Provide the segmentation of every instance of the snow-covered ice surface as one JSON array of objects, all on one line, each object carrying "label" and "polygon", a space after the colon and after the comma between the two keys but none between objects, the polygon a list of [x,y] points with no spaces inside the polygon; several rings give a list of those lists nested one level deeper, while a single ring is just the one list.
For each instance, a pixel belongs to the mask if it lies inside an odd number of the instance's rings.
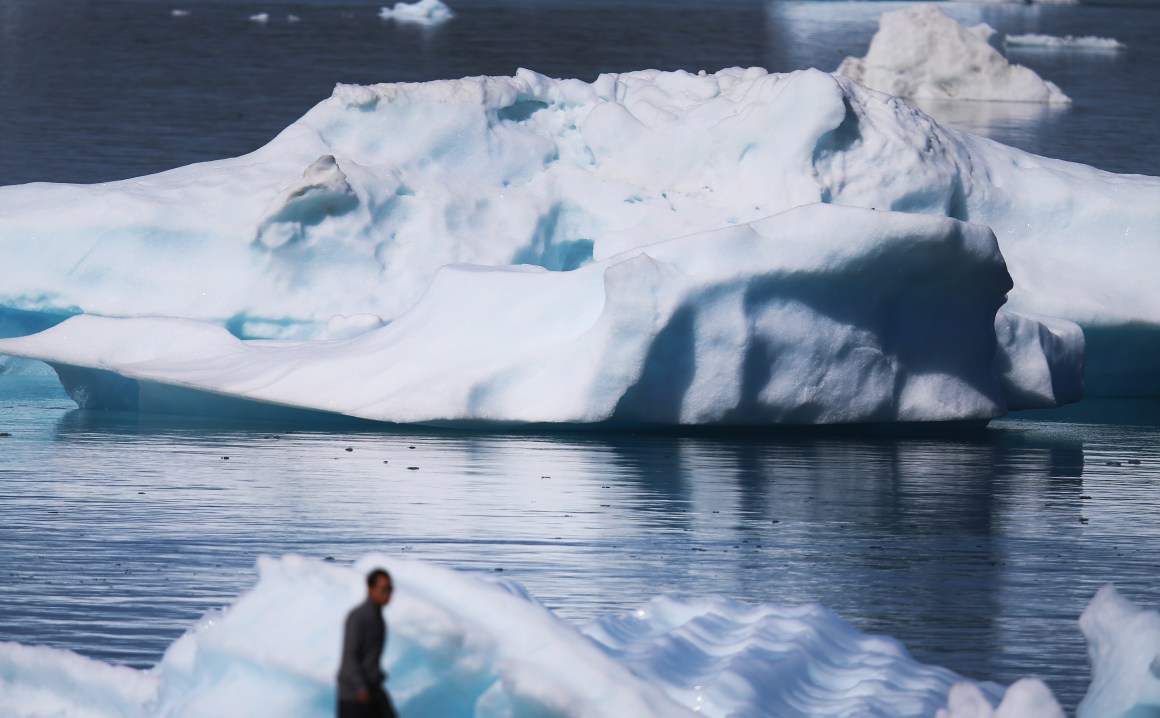
[{"label": "snow-covered ice surface", "polygon": [[380,10],[379,17],[400,22],[424,25],[436,25],[448,21],[454,17],[454,12],[445,4],[439,0],[419,0],[413,3],[399,2],[392,7],[384,7]]},{"label": "snow-covered ice surface", "polygon": [[1053,83],[1044,80],[1028,68],[1010,63],[989,42],[995,31],[986,24],[966,28],[934,5],[923,4],[881,14],[878,31],[871,41],[866,57],[847,57],[835,71],[867,86],[899,97],[969,101],[1015,101],[1045,103],[1067,103],[1071,100]]},{"label": "snow-covered ice surface", "polygon": [[[604,300],[583,292],[610,262],[653,286],[692,288],[704,280],[668,274],[650,246],[686,247],[736,236],[730,226],[790,222],[786,210],[817,203],[947,217],[992,228],[1013,281],[1008,310],[1076,320],[1086,328],[1142,331],[1146,347],[1160,322],[1160,298],[1148,273],[1132,270],[1159,262],[1160,180],[1116,175],[1031,155],[938,125],[903,102],[816,70],[779,75],[735,68],[710,75],[648,71],[602,76],[592,83],[550,79],[533,73],[424,83],[337,87],[334,94],[256,153],[131,180],[92,186],[31,184],[0,189],[0,247],[8,260],[0,269],[0,297],[12,335],[77,312],[113,316],[162,315],[209,321],[242,338],[298,339],[316,337],[353,317],[366,328],[397,321],[410,309],[447,308],[454,277],[524,286],[539,283],[579,292],[568,301],[590,313],[556,312],[554,335],[523,341],[521,351],[545,347],[593,321]],[[890,221],[827,206],[808,209],[838,237],[861,247]],[[653,337],[685,342],[680,323],[713,304],[707,295],[684,295],[687,313],[658,301]],[[1099,365],[1118,376],[1155,376],[1155,364],[1145,351],[1089,355],[1088,374]],[[416,304],[443,267],[459,263],[510,268],[492,273],[446,268],[431,300]],[[510,372],[470,399],[483,408]],[[582,272],[531,273],[519,264]],[[988,309],[993,311],[996,297],[971,294]],[[763,327],[754,325],[729,336],[756,336]],[[745,280],[735,273],[731,297]],[[542,323],[553,315],[540,306]]]},{"label": "snow-covered ice surface", "polygon": [[[1045,407],[1081,398],[1083,334],[1064,320],[1044,321],[997,311],[1011,283],[993,235],[986,228],[940,217],[812,204],[759,221],[649,245],[564,273],[528,267],[445,266],[416,304],[393,323],[347,341],[273,343],[240,341],[218,326],[174,319],[111,319],[80,315],[35,336],[0,341],[0,351],[50,361],[80,406],[181,411],[180,399],[158,385],[170,385],[396,423],[463,422],[617,424],[819,424],[990,419],[1016,407]],[[109,371],[147,385],[106,380]]]},{"label": "snow-covered ice surface", "polygon": [[1089,36],[1057,36],[1038,34],[1005,35],[1004,44],[1008,47],[1029,48],[1049,50],[1113,51],[1119,51],[1127,49],[1126,45],[1113,38]]},{"label": "snow-covered ice surface", "polygon": [[[259,584],[224,611],[211,613],[170,647],[158,665],[148,672],[112,666],[62,650],[0,642],[0,713],[11,718],[106,718],[294,715],[303,718],[332,715],[342,615],[361,599],[363,572],[384,565],[394,575],[397,591],[387,613],[391,633],[384,661],[391,691],[403,715],[507,717],[621,716],[671,718],[682,715],[775,717],[850,716],[973,718],[1059,718],[1063,714],[1047,686],[1030,677],[1008,687],[970,681],[945,669],[918,663],[892,638],[862,634],[821,606],[744,605],[719,597],[688,599],[658,597],[629,613],[604,617],[578,629],[559,619],[514,582],[490,580],[425,563],[371,555],[350,568],[292,556],[259,559]],[[1134,606],[1108,585],[1097,594],[1080,620],[1093,660],[1093,683],[1077,714],[1079,718],[1143,715],[1160,707],[1160,680],[1151,672],[1160,642],[1160,614]]]}]

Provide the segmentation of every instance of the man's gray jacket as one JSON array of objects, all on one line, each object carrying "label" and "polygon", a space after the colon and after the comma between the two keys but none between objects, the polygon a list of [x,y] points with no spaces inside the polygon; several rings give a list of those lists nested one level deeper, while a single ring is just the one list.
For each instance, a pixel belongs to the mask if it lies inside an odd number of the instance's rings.
[{"label": "man's gray jacket", "polygon": [[387,635],[387,631],[381,608],[368,599],[349,612],[345,623],[341,661],[338,676],[338,697],[340,701],[355,701],[359,692],[380,689],[386,677],[380,666],[381,658]]}]

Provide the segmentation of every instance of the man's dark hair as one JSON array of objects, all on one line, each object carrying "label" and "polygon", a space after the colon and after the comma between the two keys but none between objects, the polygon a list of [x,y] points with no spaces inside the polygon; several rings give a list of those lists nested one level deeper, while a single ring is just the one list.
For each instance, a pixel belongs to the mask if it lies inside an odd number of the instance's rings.
[{"label": "man's dark hair", "polygon": [[366,576],[367,588],[373,588],[380,577],[384,577],[389,581],[391,581],[391,576],[387,571],[381,568],[375,568]]}]

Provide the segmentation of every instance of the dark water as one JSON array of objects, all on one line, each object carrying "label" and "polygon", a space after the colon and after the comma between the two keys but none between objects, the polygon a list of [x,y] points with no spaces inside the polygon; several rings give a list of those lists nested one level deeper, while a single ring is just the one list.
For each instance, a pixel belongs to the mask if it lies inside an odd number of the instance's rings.
[{"label": "dark water", "polygon": [[[238,155],[256,149],[330,93],[336,82],[361,83],[425,80],[487,74],[509,75],[522,66],[552,76],[594,79],[599,73],[649,68],[699,70],[758,65],[777,72],[814,67],[832,71],[846,54],[864,54],[882,11],[900,6],[892,3],[647,0],[620,4],[601,0],[467,0],[452,4],[459,17],[435,30],[378,20],[379,3],[211,2],[156,2],[152,0],[1,0],[0,5],[0,185],[42,181],[96,182],[141,175],[195,162]],[[1070,108],[1050,109],[1024,104],[971,103],[958,107],[926,108],[941,119],[1037,153],[1086,163],[1113,171],[1160,175],[1160,127],[1153,121],[1160,108],[1153,71],[1160,63],[1160,6],[1100,7],[944,3],[945,11],[964,22],[986,21],[1003,33],[1095,34],[1118,38],[1130,46],[1125,53],[1053,53],[1021,51],[1010,56],[1060,85],[1076,101]],[[250,14],[269,12],[269,24],[249,22]],[[171,17],[173,8],[189,9],[188,17]]]},{"label": "dark water", "polygon": [[564,617],[577,621],[630,609],[658,593],[721,594],[752,602],[823,602],[860,629],[901,638],[920,661],[944,665],[969,676],[1008,683],[1023,675],[1041,675],[1067,704],[1075,705],[1087,686],[1085,651],[1075,620],[1098,587],[1110,580],[1143,606],[1160,607],[1160,524],[1151,519],[1160,511],[1160,403],[1091,403],[1058,415],[1068,421],[1003,420],[984,431],[953,438],[757,436],[739,438],[374,432],[214,422],[74,410],[52,378],[0,377],[0,451],[0,640],[55,645],[111,661],[146,667],[207,608],[225,605],[253,584],[255,556],[291,552],[347,562],[369,551],[395,552],[474,571],[503,570]]}]

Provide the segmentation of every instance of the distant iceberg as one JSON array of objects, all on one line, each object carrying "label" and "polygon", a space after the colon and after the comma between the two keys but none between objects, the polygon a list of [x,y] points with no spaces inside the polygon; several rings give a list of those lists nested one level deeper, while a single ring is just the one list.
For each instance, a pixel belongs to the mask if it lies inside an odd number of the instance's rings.
[{"label": "distant iceberg", "polygon": [[440,0],[420,0],[414,3],[398,2],[391,8],[384,7],[380,10],[379,17],[400,22],[424,25],[436,25],[448,21],[454,17],[453,11]]},{"label": "distant iceberg", "polygon": [[[448,718],[605,718],[612,716],[655,718],[749,716],[756,718],[804,718],[822,715],[898,718],[1062,718],[1063,713],[1047,686],[1034,678],[1021,679],[1008,688],[970,681],[948,670],[917,663],[894,638],[862,634],[822,606],[745,605],[717,597],[690,599],[659,597],[630,612],[603,617],[578,629],[556,617],[515,582],[477,577],[421,562],[371,555],[351,568],[293,556],[260,559],[258,585],[223,612],[214,612],[176,641],[153,670],[141,671],[108,665],[62,650],[0,642],[0,713],[9,718],[217,718],[222,715],[319,717],[332,716],[342,614],[362,598],[361,573],[377,565],[391,570],[398,590],[387,612],[391,635],[384,661],[390,690],[402,714]],[[1076,718],[1146,715],[1160,707],[1160,680],[1147,669],[1160,643],[1160,613],[1138,608],[1107,585],[1094,597],[1080,621],[1093,663],[1093,681]]]},{"label": "distant iceberg", "polygon": [[1053,83],[1044,80],[1028,68],[1010,63],[988,43],[995,31],[984,23],[967,29],[935,6],[924,4],[881,14],[879,29],[871,41],[867,55],[862,58],[846,57],[835,73],[848,76],[864,85],[900,97],[937,100],[1067,103],[1071,100]]},{"label": "distant iceberg", "polygon": [[1125,44],[1115,39],[1091,36],[1055,36],[1039,34],[1024,34],[1022,35],[1007,35],[1004,39],[1004,43],[1007,47],[1030,48],[1053,50],[1110,51],[1120,51],[1128,48]]},{"label": "distant iceberg", "polygon": [[[544,284],[600,286],[613,258],[674,292],[686,308],[633,341],[654,341],[660,353],[679,339],[707,360],[726,351],[686,324],[712,304],[712,294],[693,298],[650,247],[710,245],[740,226],[772,228],[802,207],[832,232],[817,241],[860,248],[872,267],[874,233],[903,226],[895,213],[989,227],[1013,284],[1001,315],[1056,317],[1080,323],[1086,333],[1086,386],[1110,377],[1123,391],[1160,394],[1160,294],[1145,267],[1160,266],[1160,179],[1119,175],[1035,156],[941,126],[904,102],[817,70],[778,75],[753,67],[702,75],[648,71],[602,76],[592,83],[551,79],[534,73],[412,84],[344,85],[264,147],[249,155],[96,186],[37,184],[0,188],[0,331],[9,336],[30,334],[77,313],[114,317],[168,316],[210,322],[237,339],[295,341],[324,338],[351,341],[403,336],[406,323],[391,329],[408,311],[448,306],[446,293],[422,299],[429,288],[469,274],[453,265],[498,268],[490,281],[524,287],[539,266]],[[1047,386],[1078,371],[1075,331],[1012,334],[1054,347],[1035,362],[1033,392],[994,390],[1005,374],[996,369],[976,393],[996,408],[1016,395],[1048,397]],[[669,416],[677,402],[702,407],[698,392],[683,393],[703,366],[679,369],[684,380],[671,382]],[[543,325],[575,328],[604,304],[581,293],[586,311]],[[994,318],[1003,292],[990,284],[992,296],[968,295]],[[730,338],[778,333],[771,323],[736,331],[724,324]],[[931,222],[930,237],[979,232]],[[502,382],[496,373],[477,397],[492,397]],[[1053,401],[1076,396],[1064,378]],[[949,255],[938,275],[953,275],[959,263]],[[874,330],[879,344],[891,337],[880,317]],[[818,364],[831,369],[852,359],[835,355]],[[857,305],[844,285],[833,285],[835,296]],[[890,284],[890,271],[883,271],[865,286]],[[750,344],[731,358],[760,356]],[[419,355],[431,357],[442,344],[428,343]],[[632,367],[656,366],[648,353]],[[982,363],[960,378],[982,376]],[[1065,356],[1072,369],[1053,373]],[[754,280],[772,268],[753,266]],[[530,352],[521,367],[536,366]]]}]

